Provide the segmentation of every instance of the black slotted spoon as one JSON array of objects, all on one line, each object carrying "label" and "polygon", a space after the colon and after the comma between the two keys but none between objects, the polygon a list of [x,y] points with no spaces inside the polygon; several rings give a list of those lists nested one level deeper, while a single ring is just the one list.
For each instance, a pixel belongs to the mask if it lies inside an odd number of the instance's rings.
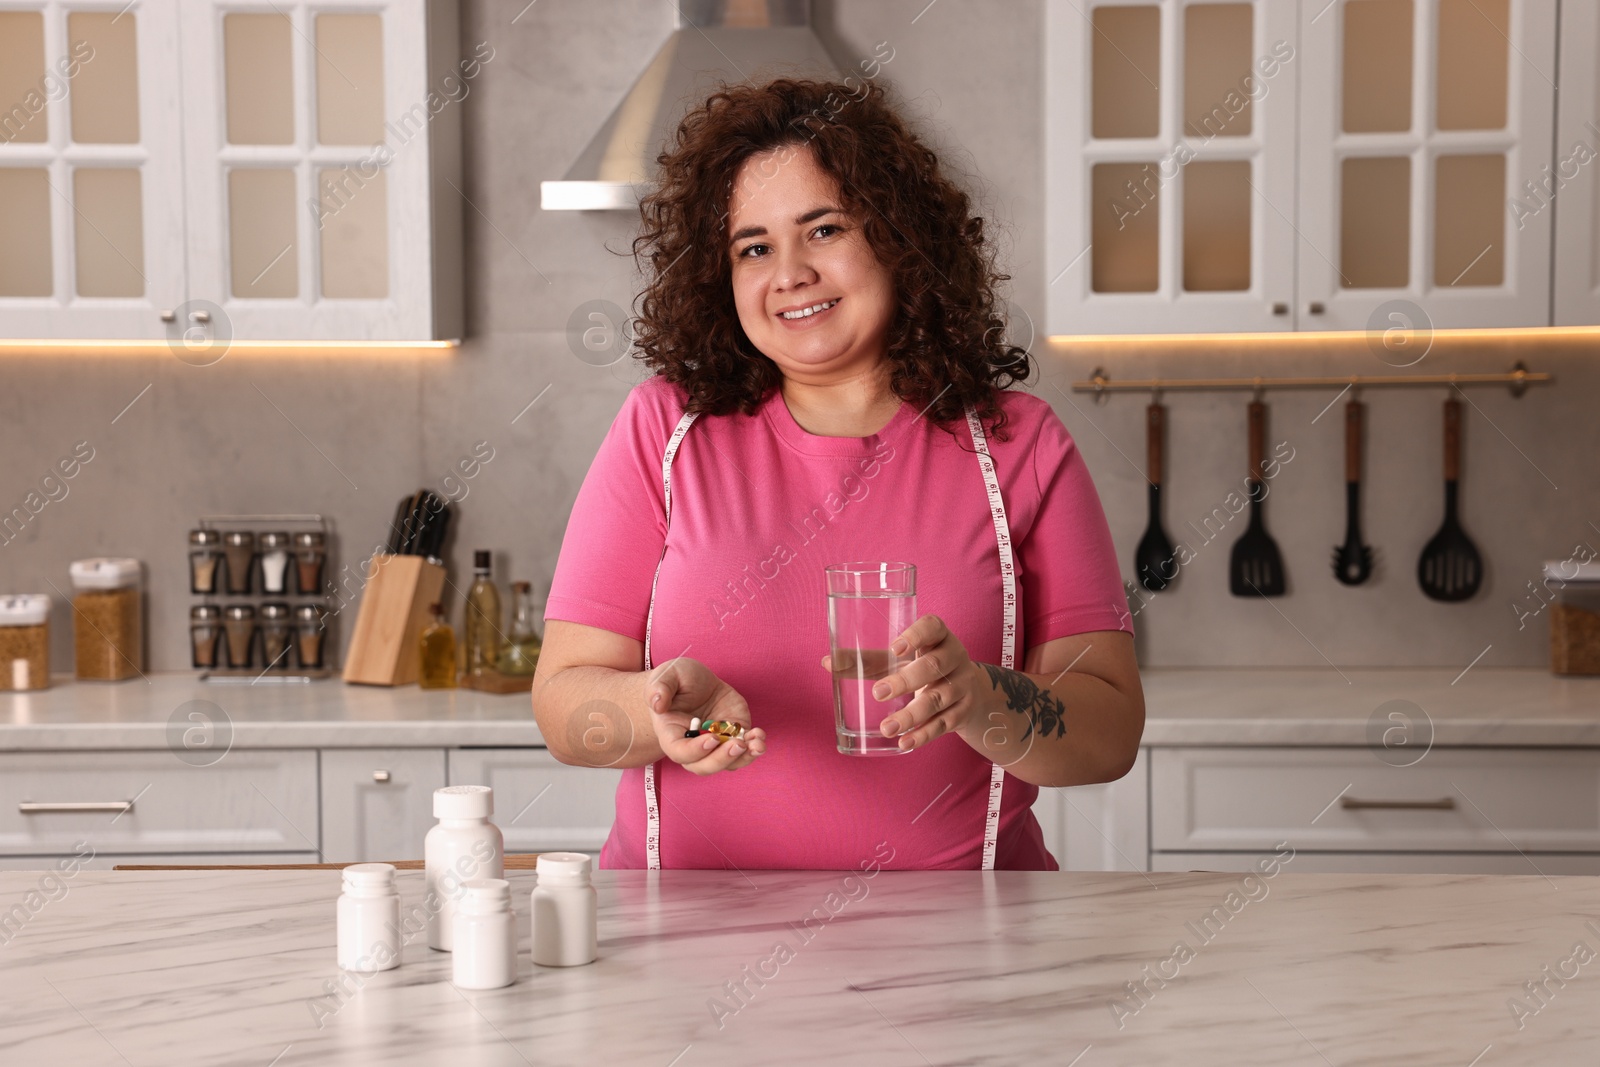
[{"label": "black slotted spoon", "polygon": [[1250,471],[1248,486],[1251,505],[1251,514],[1247,530],[1232,547],[1230,563],[1230,591],[1233,595],[1245,597],[1256,595],[1268,597],[1285,595],[1286,587],[1284,567],[1278,546],[1266,531],[1262,513],[1263,499],[1266,494],[1262,468],[1263,463],[1266,413],[1265,405],[1258,400],[1249,404],[1248,415]]},{"label": "black slotted spoon", "polygon": [[1459,402],[1451,396],[1444,403],[1444,446],[1445,514],[1442,526],[1424,548],[1418,562],[1418,579],[1425,596],[1444,602],[1459,602],[1473,597],[1481,584],[1483,568],[1480,553],[1461,527],[1458,517],[1458,485],[1460,470],[1460,432],[1461,410]]},{"label": "black slotted spoon", "polygon": [[1162,592],[1176,576],[1177,568],[1173,547],[1161,524],[1165,409],[1159,402],[1152,402],[1147,409],[1148,480],[1149,524],[1135,552],[1135,571],[1141,584],[1149,591]]},{"label": "black slotted spoon", "polygon": [[1351,399],[1346,408],[1346,487],[1347,521],[1346,539],[1343,545],[1334,547],[1333,568],[1337,580],[1346,585],[1360,585],[1370,577],[1373,567],[1373,553],[1371,547],[1363,543],[1360,522],[1360,486],[1362,461],[1363,407],[1359,400]]}]

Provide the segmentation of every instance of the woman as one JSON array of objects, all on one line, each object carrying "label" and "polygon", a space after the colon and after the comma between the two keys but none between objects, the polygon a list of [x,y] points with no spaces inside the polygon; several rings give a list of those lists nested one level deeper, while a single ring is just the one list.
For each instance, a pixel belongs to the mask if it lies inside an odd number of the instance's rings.
[{"label": "woman", "polygon": [[[1127,609],[1107,525],[1087,469],[1060,420],[1045,401],[1004,387],[1029,375],[1027,353],[1003,343],[993,287],[999,281],[979,218],[877,88],[784,80],[723,89],[686,117],[660,162],[660,186],[640,204],[644,223],[633,252],[648,268],[635,341],[654,376],[631,390],[575,501],[554,576],[532,702],[549,751],[566,764],[625,768],[601,867],[859,868],[1057,868],[1030,810],[1039,787],[1110,781],[1128,772],[1136,755],[1145,717]],[[878,684],[885,698],[917,694],[882,727],[908,755],[857,759],[835,749],[823,567],[857,559],[915,562],[921,615],[901,636],[915,659]],[[736,720],[749,728],[741,741],[684,736],[692,718]]]}]

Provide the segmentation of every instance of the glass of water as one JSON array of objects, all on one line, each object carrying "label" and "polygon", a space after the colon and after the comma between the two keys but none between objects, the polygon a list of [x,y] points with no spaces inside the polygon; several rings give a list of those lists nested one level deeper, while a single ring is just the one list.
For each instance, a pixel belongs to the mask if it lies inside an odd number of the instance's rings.
[{"label": "glass of water", "polygon": [[913,656],[896,656],[890,649],[892,642],[916,620],[916,565],[896,562],[860,562],[830,565],[825,568],[833,690],[838,752],[851,755],[900,754],[899,737],[883,737],[880,726],[885,718],[907,705],[914,698],[911,692],[882,702],[871,694],[877,681],[895,672]]}]

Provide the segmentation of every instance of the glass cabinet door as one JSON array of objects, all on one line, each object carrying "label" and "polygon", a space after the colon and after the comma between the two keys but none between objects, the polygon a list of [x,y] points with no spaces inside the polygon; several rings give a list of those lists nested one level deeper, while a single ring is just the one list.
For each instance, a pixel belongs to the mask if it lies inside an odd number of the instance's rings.
[{"label": "glass cabinet door", "polygon": [[1265,331],[1293,329],[1296,87],[1295,0],[1050,0],[1047,9],[1047,261],[1050,334],[1198,331]]},{"label": "glass cabinet door", "polygon": [[1439,328],[1549,325],[1551,210],[1517,214],[1514,199],[1525,180],[1540,178],[1549,162],[1555,97],[1555,0],[1301,0],[1306,83],[1328,89],[1303,95],[1300,143],[1300,329],[1387,329],[1393,313]]},{"label": "glass cabinet door", "polygon": [[195,91],[189,91],[187,137],[192,295],[215,329],[244,340],[414,340],[430,338],[429,133],[439,108],[460,106],[428,86],[424,4],[402,0],[339,0],[258,4],[219,0],[185,4],[182,28],[185,51],[194,58]]},{"label": "glass cabinet door", "polygon": [[177,39],[172,4],[141,0],[115,6],[54,0],[21,0],[0,7],[0,329],[7,338],[155,339],[165,335],[164,319],[183,301],[185,289],[177,89],[171,70]]},{"label": "glass cabinet door", "polygon": [[1600,181],[1595,176],[1600,159],[1600,3],[1565,3],[1561,12],[1558,128],[1555,143],[1555,156],[1549,172],[1517,181],[1510,193],[1513,222],[1526,226],[1530,220],[1553,212],[1559,215],[1560,225],[1555,227],[1553,326],[1600,326]]}]

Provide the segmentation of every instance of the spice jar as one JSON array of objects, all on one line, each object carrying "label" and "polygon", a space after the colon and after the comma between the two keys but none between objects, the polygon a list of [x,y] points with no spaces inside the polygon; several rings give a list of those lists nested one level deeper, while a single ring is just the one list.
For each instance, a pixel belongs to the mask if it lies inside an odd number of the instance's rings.
[{"label": "spice jar", "polygon": [[223,557],[221,532],[212,529],[202,528],[189,531],[189,552],[191,583],[191,593],[199,595],[213,595],[220,592],[220,577]]},{"label": "spice jar", "polygon": [[300,669],[322,669],[326,642],[326,609],[316,604],[301,604],[294,609],[296,650]]},{"label": "spice jar", "polygon": [[1543,584],[1555,595],[1550,605],[1550,652],[1552,673],[1567,675],[1600,675],[1600,563],[1582,563],[1570,558],[1566,561],[1545,563]]},{"label": "spice jar", "polygon": [[133,559],[96,558],[72,562],[69,568],[74,591],[73,612],[76,677],[81,680],[120,680],[143,674],[142,614],[140,584],[140,563]]},{"label": "spice jar", "polygon": [[251,593],[253,564],[255,552],[255,538],[252,531],[228,531],[223,538],[223,543],[227,576],[226,585],[228,594],[247,594]]},{"label": "spice jar", "polygon": [[264,662],[264,667],[270,670],[287,670],[290,662],[289,656],[293,632],[293,625],[289,605],[281,602],[270,602],[260,605],[259,614]]},{"label": "spice jar", "polygon": [[293,538],[296,575],[296,591],[302,595],[319,595],[323,593],[323,569],[326,556],[325,535],[320,531],[297,532]]},{"label": "spice jar", "polygon": [[49,688],[49,654],[48,621],[50,602],[47,594],[29,594],[0,597],[0,690],[32,690]]},{"label": "spice jar", "polygon": [[191,623],[192,664],[196,668],[217,668],[221,631],[221,610],[213,605],[196,605],[190,609]]},{"label": "spice jar", "polygon": [[231,668],[248,668],[252,666],[256,619],[255,609],[249,605],[228,605],[223,612],[223,621],[227,647],[227,665]]},{"label": "spice jar", "polygon": [[290,538],[286,532],[265,532],[260,535],[257,542],[259,552],[261,579],[261,593],[268,595],[284,595],[289,589]]}]

